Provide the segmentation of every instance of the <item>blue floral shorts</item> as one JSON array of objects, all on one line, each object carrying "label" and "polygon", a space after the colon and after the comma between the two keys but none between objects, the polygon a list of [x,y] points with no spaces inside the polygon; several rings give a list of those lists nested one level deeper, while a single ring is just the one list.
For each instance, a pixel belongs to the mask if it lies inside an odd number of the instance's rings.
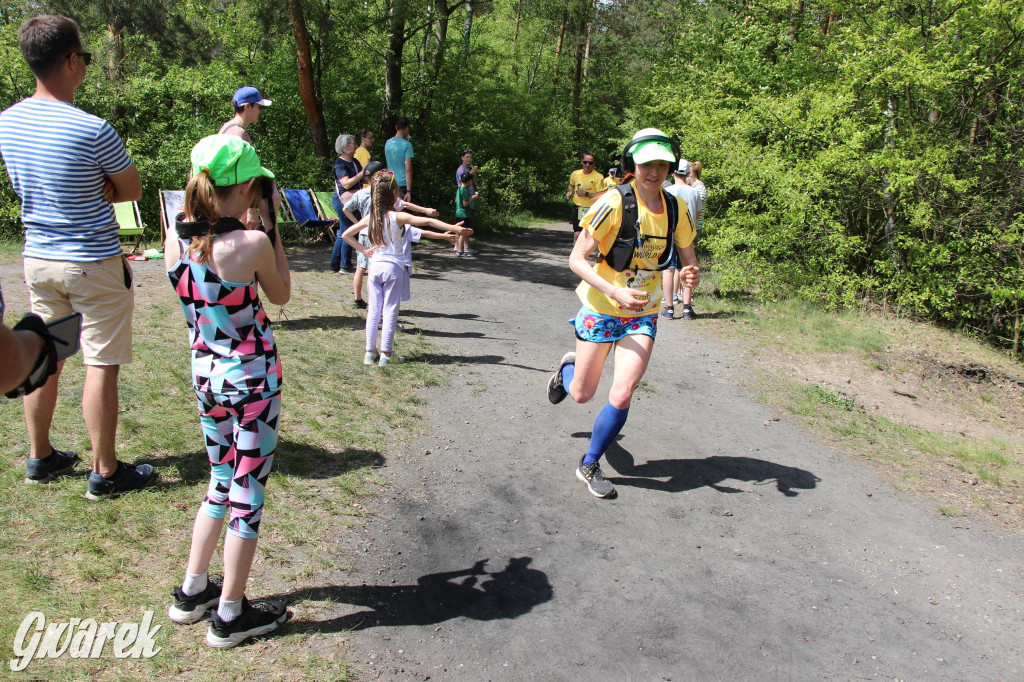
[{"label": "blue floral shorts", "polygon": [[577,338],[583,341],[602,343],[609,343],[617,341],[626,336],[633,335],[643,335],[656,338],[658,317],[657,313],[636,317],[619,317],[601,314],[583,305],[574,319],[567,320],[574,325]]}]

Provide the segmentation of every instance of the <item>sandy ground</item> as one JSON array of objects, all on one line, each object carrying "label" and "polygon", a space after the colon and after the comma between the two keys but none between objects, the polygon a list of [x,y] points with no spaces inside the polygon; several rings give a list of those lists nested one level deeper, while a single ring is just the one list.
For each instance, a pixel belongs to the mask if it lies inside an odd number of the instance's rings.
[{"label": "sandy ground", "polygon": [[391,483],[364,525],[353,532],[344,558],[355,566],[341,584],[317,587],[309,595],[338,602],[319,619],[292,626],[320,632],[350,631],[348,655],[360,679],[570,680],[925,679],[1020,679],[1024,674],[1021,652],[1024,606],[1020,535],[970,531],[900,494],[863,463],[829,448],[769,407],[756,403],[743,386],[748,369],[741,351],[694,323],[679,320],[662,324],[652,362],[619,441],[607,454],[605,472],[620,491],[616,500],[597,500],[573,475],[597,412],[604,403],[610,371],[593,403],[549,405],[544,384],[561,355],[575,340],[567,321],[579,307],[566,261],[570,236],[564,225],[481,246],[480,258],[456,259],[442,249],[419,253],[412,300],[403,310],[401,322],[435,341],[442,350],[423,360],[450,366],[450,385],[429,390],[422,434],[393,444],[384,471]]}]

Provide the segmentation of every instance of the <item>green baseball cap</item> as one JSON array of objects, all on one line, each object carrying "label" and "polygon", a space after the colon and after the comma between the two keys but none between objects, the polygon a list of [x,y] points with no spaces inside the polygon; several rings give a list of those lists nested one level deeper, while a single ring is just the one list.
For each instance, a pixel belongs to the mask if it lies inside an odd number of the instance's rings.
[{"label": "green baseball cap", "polygon": [[[632,149],[632,156],[635,164],[645,164],[657,160],[662,160],[673,164],[677,160],[672,150],[671,144],[666,141],[656,140],[648,140],[636,144]],[[632,139],[651,136],[659,136],[667,140],[667,136],[660,130],[653,128],[639,130]]]},{"label": "green baseball cap", "polygon": [[242,183],[256,177],[263,177],[274,179],[274,174],[261,166],[260,160],[251,144],[237,136],[218,134],[203,138],[194,147],[191,154],[192,172],[194,176],[206,170],[214,186],[228,186]]}]

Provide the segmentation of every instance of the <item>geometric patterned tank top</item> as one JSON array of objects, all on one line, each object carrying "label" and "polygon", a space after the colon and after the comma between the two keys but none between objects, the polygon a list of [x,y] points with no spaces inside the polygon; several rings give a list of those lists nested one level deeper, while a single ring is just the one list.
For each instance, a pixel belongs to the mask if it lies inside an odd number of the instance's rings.
[{"label": "geometric patterned tank top", "polygon": [[188,250],[188,241],[179,238],[180,258],[168,276],[180,300],[189,331],[193,385],[196,391],[226,395],[236,395],[280,391],[282,372],[270,322],[260,302],[255,278],[246,284],[224,281],[206,265],[195,260]]}]

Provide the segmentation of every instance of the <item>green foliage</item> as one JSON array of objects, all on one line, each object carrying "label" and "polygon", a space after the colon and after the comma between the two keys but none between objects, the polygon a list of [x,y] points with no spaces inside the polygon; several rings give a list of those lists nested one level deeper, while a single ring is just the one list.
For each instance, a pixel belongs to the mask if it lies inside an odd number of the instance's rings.
[{"label": "green foliage", "polygon": [[[592,149],[603,172],[635,129],[654,125],[682,138],[685,156],[703,162],[709,194],[700,257],[713,266],[721,293],[750,291],[765,301],[794,296],[834,310],[871,302],[973,331],[1020,356],[1024,308],[1023,129],[1024,8],[997,0],[913,2],[747,3],[701,0],[611,0],[607,2],[512,0],[477,3],[467,44],[464,6],[430,0],[403,0],[401,83],[385,93],[390,1],[345,5],[303,1],[313,66],[312,83],[330,139],[368,127],[378,132],[373,154],[381,159],[389,121],[400,114],[412,119],[417,203],[436,206],[447,219],[454,215],[454,173],[462,148],[471,147],[481,168],[478,225],[504,225],[520,211],[539,211],[556,200],[581,151]],[[190,146],[230,117],[229,97],[242,84],[256,85],[274,104],[250,130],[257,149],[284,186],[328,188],[333,158],[317,158],[300,92],[293,26],[286,4],[267,0],[218,0],[208,3],[149,0],[132,5],[55,0],[45,7],[69,12],[81,22],[86,46],[98,57],[75,103],[110,120],[125,141],[144,179],[143,217],[151,226],[157,223],[156,189],[184,186]],[[0,107],[30,94],[34,83],[15,45],[16,24],[38,5],[21,5],[0,12]],[[0,238],[20,239],[16,201],[5,178],[0,181]],[[443,51],[435,32],[442,11],[450,10]]]},{"label": "green foliage", "polygon": [[657,87],[645,101],[634,104],[637,115],[685,134],[685,153],[704,162],[708,188],[706,244],[723,290],[756,290],[764,301],[794,294],[833,309],[873,299],[911,314],[972,329],[1020,355],[1024,288],[1021,205],[1021,115],[1024,93],[1016,86],[1024,72],[1021,7],[981,0],[967,3],[767,3],[756,8],[716,2],[640,3],[679,15],[672,49],[652,67]]}]

